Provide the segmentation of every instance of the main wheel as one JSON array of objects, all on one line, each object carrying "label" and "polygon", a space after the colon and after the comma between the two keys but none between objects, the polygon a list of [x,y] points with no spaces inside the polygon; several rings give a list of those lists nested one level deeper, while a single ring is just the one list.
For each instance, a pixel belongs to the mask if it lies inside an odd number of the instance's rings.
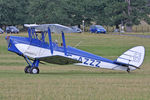
[{"label": "main wheel", "polygon": [[24,70],[25,73],[30,73],[31,66],[30,68],[30,66],[26,66]]},{"label": "main wheel", "polygon": [[37,67],[32,67],[30,71],[30,74],[39,74],[39,68]]}]

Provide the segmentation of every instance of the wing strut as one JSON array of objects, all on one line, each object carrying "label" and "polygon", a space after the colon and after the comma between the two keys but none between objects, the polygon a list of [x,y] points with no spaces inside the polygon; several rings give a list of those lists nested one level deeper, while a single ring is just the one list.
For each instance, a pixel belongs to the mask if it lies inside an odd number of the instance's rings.
[{"label": "wing strut", "polygon": [[31,43],[31,37],[32,39],[31,32],[31,28],[28,28],[28,35]]},{"label": "wing strut", "polygon": [[64,54],[67,55],[67,52],[65,40],[64,32],[62,30],[62,38],[63,42]]},{"label": "wing strut", "polygon": [[51,52],[52,56],[53,54],[53,48],[52,41],[50,28],[48,28],[48,32],[49,40],[49,44]]}]

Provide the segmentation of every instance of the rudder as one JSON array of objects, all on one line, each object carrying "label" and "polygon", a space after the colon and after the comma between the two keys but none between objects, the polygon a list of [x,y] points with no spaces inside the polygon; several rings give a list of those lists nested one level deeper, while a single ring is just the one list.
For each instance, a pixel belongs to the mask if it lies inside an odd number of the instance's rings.
[{"label": "rudder", "polygon": [[135,70],[135,69],[140,67],[143,62],[145,54],[145,48],[142,46],[138,46],[134,47],[130,49],[125,52],[120,56],[117,58],[115,62],[117,63],[126,65],[130,67],[131,66],[132,67],[131,70]]}]

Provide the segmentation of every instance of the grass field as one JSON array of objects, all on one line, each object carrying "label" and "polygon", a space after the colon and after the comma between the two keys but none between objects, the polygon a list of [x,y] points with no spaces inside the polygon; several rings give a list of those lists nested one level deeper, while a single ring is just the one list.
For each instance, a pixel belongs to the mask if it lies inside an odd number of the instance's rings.
[{"label": "grass field", "polygon": [[[40,65],[40,74],[36,75],[24,74],[24,70],[26,63],[22,57],[17,56],[17,55],[7,51],[7,44],[5,40],[5,35],[0,35],[0,100],[149,100],[150,98],[150,60],[149,62],[150,56],[150,39],[146,38],[133,37],[116,35],[109,34],[105,35],[101,34],[93,34],[86,33],[82,34],[66,34],[66,39],[67,45],[74,46],[80,42],[80,44],[77,48],[84,50],[88,52],[108,58],[113,60],[115,59],[124,52],[134,46],[143,45],[146,49],[146,54],[144,62],[140,70],[135,70],[129,74],[126,72],[109,70],[103,69],[86,67],[70,65],[64,66],[49,64],[44,65]],[[58,40],[58,35],[53,34],[54,38]],[[22,37],[26,34],[21,34]]]}]

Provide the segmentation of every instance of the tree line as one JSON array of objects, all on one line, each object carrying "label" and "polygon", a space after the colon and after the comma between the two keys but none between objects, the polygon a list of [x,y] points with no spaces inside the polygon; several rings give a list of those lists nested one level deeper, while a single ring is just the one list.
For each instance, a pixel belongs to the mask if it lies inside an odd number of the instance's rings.
[{"label": "tree line", "polygon": [[26,23],[35,23],[39,24],[52,23],[56,23],[66,25],[81,25],[83,20],[84,20],[86,25],[90,25],[93,23],[103,25],[116,26],[117,29],[121,23],[121,25],[126,25],[128,29],[128,31],[132,31],[132,26],[140,24],[140,21],[144,21],[150,24],[150,16],[149,18],[150,10],[150,5],[149,0],[0,0],[0,26],[15,25],[22,25]]}]

